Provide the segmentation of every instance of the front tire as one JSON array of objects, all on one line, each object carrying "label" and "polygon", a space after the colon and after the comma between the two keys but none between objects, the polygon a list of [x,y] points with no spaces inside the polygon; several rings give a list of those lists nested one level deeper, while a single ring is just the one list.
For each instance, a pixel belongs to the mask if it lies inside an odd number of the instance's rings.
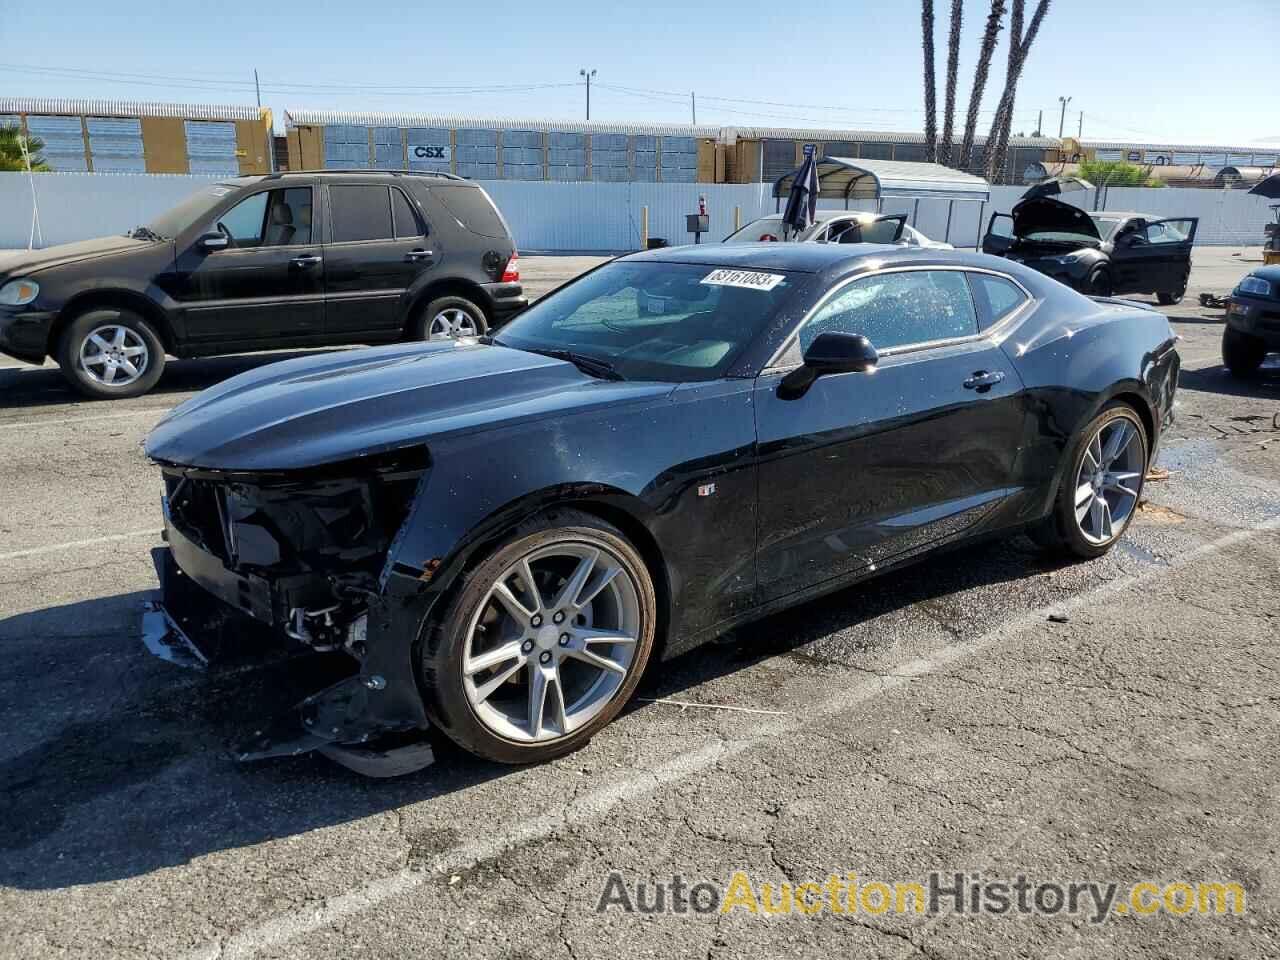
[{"label": "front tire", "polygon": [[1254,378],[1266,355],[1266,345],[1262,340],[1229,327],[1224,330],[1222,345],[1222,358],[1232,376],[1242,379]]},{"label": "front tire", "polygon": [[1028,530],[1032,540],[1048,551],[1088,559],[1106,554],[1125,532],[1140,501],[1148,463],[1149,440],[1143,423],[1133,408],[1120,401],[1109,405],[1082,429],[1068,450],[1066,464],[1051,514]]},{"label": "front tire", "polygon": [[1094,271],[1090,276],[1088,282],[1088,292],[1089,296],[1108,297],[1113,296],[1114,288],[1110,272],[1103,267]]},{"label": "front tire", "polygon": [[429,716],[442,732],[462,748],[494,761],[516,764],[546,761],[577,749],[618,714],[637,686],[654,644],[657,607],[653,581],[640,554],[617,528],[585,512],[560,508],[526,521],[464,577],[444,613],[427,632],[421,664]]},{"label": "front tire", "polygon": [[1165,306],[1177,305],[1184,299],[1187,285],[1185,278],[1180,288],[1174,291],[1164,292],[1157,293],[1157,299],[1159,304]]},{"label": "front tire", "polygon": [[164,347],[157,333],[140,315],[127,310],[112,308],[92,309],[74,319],[63,332],[58,343],[57,358],[62,374],[76,390],[93,399],[114,399],[134,397],[147,393],[158,382],[165,365]]},{"label": "front tire", "polygon": [[458,296],[446,296],[433,299],[419,312],[414,321],[411,335],[420,340],[453,340],[462,337],[477,337],[485,334],[489,328],[487,318],[483,310],[472,301]]}]

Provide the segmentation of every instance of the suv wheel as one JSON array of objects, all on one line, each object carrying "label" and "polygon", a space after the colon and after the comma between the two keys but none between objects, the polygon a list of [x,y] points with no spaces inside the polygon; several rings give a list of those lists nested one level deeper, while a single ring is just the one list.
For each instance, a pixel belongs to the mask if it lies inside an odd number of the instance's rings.
[{"label": "suv wheel", "polygon": [[444,340],[480,336],[487,332],[488,324],[483,310],[470,300],[456,296],[446,296],[431,300],[416,318],[413,333],[417,340]]},{"label": "suv wheel", "polygon": [[1224,330],[1222,345],[1222,357],[1231,374],[1236,378],[1247,379],[1256,374],[1266,355],[1266,345],[1262,340],[1229,327]]},{"label": "suv wheel", "polygon": [[1158,304],[1166,306],[1175,305],[1181,302],[1185,296],[1187,284],[1185,277],[1177,290],[1169,292],[1159,292],[1157,296]]},{"label": "suv wheel", "polygon": [[1112,297],[1114,290],[1112,280],[1109,272],[1104,267],[1094,271],[1089,277],[1087,293],[1091,296],[1106,297]]},{"label": "suv wheel", "polygon": [[165,365],[164,347],[154,329],[138,314],[126,310],[104,308],[91,310],[74,319],[62,333],[57,350],[57,359],[64,376],[75,389],[91,398],[108,399],[135,397],[147,392],[158,382]]}]

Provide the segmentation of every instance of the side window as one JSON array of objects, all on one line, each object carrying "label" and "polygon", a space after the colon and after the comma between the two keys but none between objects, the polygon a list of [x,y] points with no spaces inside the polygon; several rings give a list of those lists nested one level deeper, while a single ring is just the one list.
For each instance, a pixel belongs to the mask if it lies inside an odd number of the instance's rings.
[{"label": "side window", "polygon": [[237,248],[260,246],[262,241],[268,193],[262,192],[248,197],[237,204],[219,218],[217,227],[230,235],[233,246]]},{"label": "side window", "polygon": [[390,188],[393,214],[395,237],[400,238],[409,238],[425,236],[426,231],[407,197],[399,188]]},{"label": "side window", "polygon": [[392,239],[394,235],[388,186],[384,184],[364,185],[334,185],[329,187],[330,204],[332,219],[332,236],[335,243],[371,240]]},{"label": "side window", "polygon": [[271,190],[268,219],[263,242],[263,246],[304,245],[312,243],[312,191],[310,187]]},{"label": "side window", "polygon": [[1147,229],[1147,239],[1149,244],[1167,244],[1186,243],[1190,235],[1190,220],[1166,220],[1150,224]]},{"label": "side window", "polygon": [[272,246],[307,244],[311,243],[311,187],[300,187],[261,192],[248,197],[228,211],[219,220],[219,226],[229,232],[234,248],[254,248]]},{"label": "side window", "polygon": [[969,276],[975,298],[982,312],[982,325],[984,329],[994,325],[1019,308],[1028,298],[1020,288],[1008,280],[990,274],[972,273]]},{"label": "side window", "polygon": [[963,272],[914,270],[879,274],[857,280],[821,308],[800,331],[800,347],[803,352],[820,333],[832,331],[866,335],[878,350],[977,334],[978,326],[973,300]]}]

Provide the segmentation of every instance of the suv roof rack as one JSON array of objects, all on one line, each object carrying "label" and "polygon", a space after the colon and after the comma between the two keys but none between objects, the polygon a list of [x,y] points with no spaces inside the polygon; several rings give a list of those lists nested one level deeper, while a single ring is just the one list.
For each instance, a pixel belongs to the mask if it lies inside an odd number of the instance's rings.
[{"label": "suv roof rack", "polygon": [[347,175],[354,174],[433,177],[466,182],[467,178],[455,174],[435,171],[398,169],[346,168],[326,168],[322,169],[290,170],[273,172],[263,176],[264,180],[279,179],[284,176],[296,175],[337,174]]}]

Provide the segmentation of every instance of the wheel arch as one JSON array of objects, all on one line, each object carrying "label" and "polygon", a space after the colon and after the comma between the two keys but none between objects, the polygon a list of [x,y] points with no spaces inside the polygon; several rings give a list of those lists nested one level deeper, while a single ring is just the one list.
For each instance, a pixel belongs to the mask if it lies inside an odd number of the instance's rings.
[{"label": "wheel arch", "polygon": [[138,314],[154,328],[166,352],[176,355],[176,343],[172,327],[164,310],[145,295],[136,291],[116,288],[95,288],[75,295],[64,305],[50,329],[46,347],[49,356],[56,356],[59,342],[66,328],[77,318],[90,310],[108,308],[127,310]]}]

